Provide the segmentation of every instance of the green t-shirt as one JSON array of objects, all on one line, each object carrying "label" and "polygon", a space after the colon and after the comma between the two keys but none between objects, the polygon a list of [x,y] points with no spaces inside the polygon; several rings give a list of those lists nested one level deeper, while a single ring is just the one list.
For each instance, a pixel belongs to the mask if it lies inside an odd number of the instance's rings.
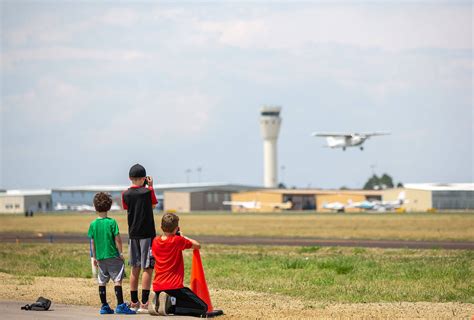
[{"label": "green t-shirt", "polygon": [[102,218],[100,217],[91,222],[88,233],[88,236],[94,240],[95,251],[97,260],[102,260],[119,256],[119,253],[115,243],[115,236],[119,235],[119,230],[117,222],[113,219],[108,217]]}]

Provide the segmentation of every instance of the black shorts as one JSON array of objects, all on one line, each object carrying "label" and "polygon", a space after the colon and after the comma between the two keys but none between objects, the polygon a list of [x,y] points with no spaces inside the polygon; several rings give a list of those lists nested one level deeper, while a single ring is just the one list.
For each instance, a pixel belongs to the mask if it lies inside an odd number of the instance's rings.
[{"label": "black shorts", "polygon": [[129,239],[129,265],[133,267],[141,267],[142,269],[153,268],[154,266],[154,259],[151,250],[152,242],[153,238],[147,238],[143,239]]}]

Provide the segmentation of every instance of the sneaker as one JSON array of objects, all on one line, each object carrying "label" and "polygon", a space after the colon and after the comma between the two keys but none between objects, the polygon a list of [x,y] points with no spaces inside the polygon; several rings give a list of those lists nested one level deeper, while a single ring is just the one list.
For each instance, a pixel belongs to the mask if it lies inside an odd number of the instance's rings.
[{"label": "sneaker", "polygon": [[158,300],[159,303],[158,310],[159,315],[165,316],[168,315],[169,310],[171,306],[171,301],[170,297],[166,292],[162,291],[163,292],[160,292]]},{"label": "sneaker", "polygon": [[136,312],[139,308],[140,307],[140,303],[137,301],[138,302],[133,303],[135,302],[130,302],[128,306],[129,306],[130,309]]},{"label": "sneaker", "polygon": [[155,292],[152,292],[151,299],[149,300],[148,313],[155,316],[159,315],[158,310],[159,303],[158,298],[158,297]]},{"label": "sneaker", "polygon": [[148,302],[144,304],[140,304],[140,305],[139,309],[135,312],[138,314],[148,314],[149,310],[148,312],[149,306],[149,302]]},{"label": "sneaker", "polygon": [[114,314],[114,310],[110,308],[109,304],[103,304],[100,310],[100,314]]},{"label": "sneaker", "polygon": [[126,303],[122,303],[122,304],[117,305],[115,312],[118,314],[136,314],[136,312],[135,311],[130,309],[128,305]]}]

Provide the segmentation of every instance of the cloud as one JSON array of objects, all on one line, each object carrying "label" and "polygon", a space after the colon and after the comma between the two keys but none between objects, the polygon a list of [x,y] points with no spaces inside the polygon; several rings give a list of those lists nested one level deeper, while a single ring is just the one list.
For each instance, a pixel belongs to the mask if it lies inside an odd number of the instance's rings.
[{"label": "cloud", "polygon": [[13,119],[26,126],[34,126],[47,127],[53,124],[64,124],[71,121],[76,114],[80,113],[86,104],[84,103],[88,94],[79,87],[57,79],[49,77],[44,77],[39,80],[34,87],[23,93],[11,95],[4,97],[4,106],[2,113],[6,114],[8,118]]},{"label": "cloud", "polygon": [[106,11],[98,20],[105,24],[113,26],[126,27],[132,26],[140,20],[140,14],[136,10],[129,8],[114,8]]},{"label": "cloud", "polygon": [[96,144],[105,143],[119,144],[126,143],[133,143],[136,139],[136,135],[140,136],[142,141],[148,141],[156,145],[171,143],[178,143],[182,140],[191,140],[195,137],[205,133],[212,119],[212,112],[217,106],[218,100],[197,89],[183,89],[174,91],[166,90],[159,92],[138,92],[135,98],[127,102],[130,106],[112,114],[109,121],[89,130],[86,141],[92,141]]},{"label": "cloud", "polygon": [[2,54],[2,64],[6,67],[11,67],[16,63],[38,61],[67,61],[74,60],[92,61],[127,62],[139,60],[149,59],[150,55],[144,52],[138,50],[98,49],[80,48],[60,46],[54,46],[52,47],[10,50]]},{"label": "cloud", "polygon": [[337,44],[362,47],[372,47],[392,51],[397,51],[428,47],[458,49],[472,48],[472,30],[471,26],[472,16],[468,6],[448,6],[414,5],[406,4],[397,6],[379,5],[352,6],[344,5],[314,5],[289,7],[284,10],[273,10],[256,17],[235,19],[228,21],[215,21],[197,20],[195,27],[202,32],[208,33],[221,44],[243,48],[256,48],[298,50],[304,49],[307,45],[322,44]]}]

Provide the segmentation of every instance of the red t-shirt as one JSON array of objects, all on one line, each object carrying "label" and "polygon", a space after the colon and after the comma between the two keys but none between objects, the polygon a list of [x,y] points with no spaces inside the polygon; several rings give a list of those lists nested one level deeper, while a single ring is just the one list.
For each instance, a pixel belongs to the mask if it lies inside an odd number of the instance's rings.
[{"label": "red t-shirt", "polygon": [[184,287],[183,281],[184,277],[184,264],[182,252],[184,250],[192,247],[191,241],[181,236],[172,235],[163,240],[161,236],[155,237],[152,244],[152,253],[155,260],[155,268],[154,266],[155,273],[153,283],[153,290],[156,291],[179,289]]}]

